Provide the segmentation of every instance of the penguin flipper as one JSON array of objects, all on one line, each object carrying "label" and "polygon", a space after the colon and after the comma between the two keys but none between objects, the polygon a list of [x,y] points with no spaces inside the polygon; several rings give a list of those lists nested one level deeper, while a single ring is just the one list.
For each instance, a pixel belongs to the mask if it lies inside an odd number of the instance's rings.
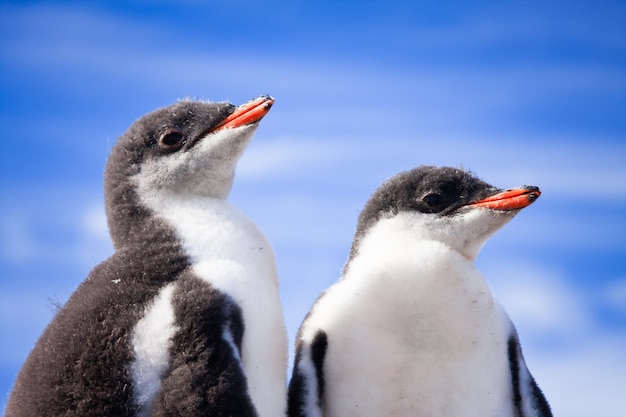
[{"label": "penguin flipper", "polygon": [[205,415],[224,417],[228,416],[257,417],[257,413],[248,392],[247,380],[241,363],[241,346],[244,330],[244,325],[241,309],[231,297],[217,290],[194,276],[182,276],[173,295],[178,330],[170,347],[170,369],[162,379],[160,392],[154,402],[150,415],[190,417]]},{"label": "penguin flipper", "polygon": [[520,343],[516,332],[509,338],[508,345],[508,356],[511,374],[512,390],[512,399],[515,412],[515,416],[524,417],[553,417],[551,409],[547,400],[528,369],[523,356]]},{"label": "penguin flipper", "polygon": [[324,373],[323,366],[328,344],[327,334],[323,330],[318,330],[313,339],[309,344],[302,341],[298,343],[292,377],[289,384],[288,397],[288,417],[320,417],[323,415],[324,393]]}]

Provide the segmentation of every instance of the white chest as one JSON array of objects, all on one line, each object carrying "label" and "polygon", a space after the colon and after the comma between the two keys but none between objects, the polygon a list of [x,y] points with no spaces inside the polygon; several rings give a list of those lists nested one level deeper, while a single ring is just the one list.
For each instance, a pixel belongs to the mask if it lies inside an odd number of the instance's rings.
[{"label": "white chest", "polygon": [[419,248],[403,248],[377,247],[375,252],[368,252],[368,247],[352,263],[346,277],[328,291],[316,306],[306,326],[305,338],[321,327],[327,332],[329,344],[325,362],[327,407],[328,415],[357,416],[369,415],[496,416],[507,415],[509,383],[506,350],[509,321],[492,296],[484,279],[468,260],[444,245],[427,241]]},{"label": "white chest", "polygon": [[211,199],[194,199],[178,203],[174,202],[157,208],[158,214],[174,227],[186,252],[193,262],[193,272],[208,283],[232,297],[242,310],[245,328],[242,343],[241,362],[248,381],[249,392],[260,416],[278,416],[283,414],[284,407],[287,348],[286,336],[278,287],[278,281],[273,251],[267,240],[252,222],[237,209],[225,200]]}]

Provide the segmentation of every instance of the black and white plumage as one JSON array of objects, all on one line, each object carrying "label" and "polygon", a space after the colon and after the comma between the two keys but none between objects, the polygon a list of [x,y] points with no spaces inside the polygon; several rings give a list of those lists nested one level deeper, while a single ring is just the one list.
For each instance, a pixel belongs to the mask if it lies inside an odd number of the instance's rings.
[{"label": "black and white plumage", "polygon": [[502,191],[459,169],[425,166],[401,173],[384,183],[371,197],[360,215],[350,255],[341,279],[320,296],[303,322],[297,337],[295,365],[289,387],[288,413],[289,417],[410,416],[551,417],[549,405],[526,367],[514,326],[493,296],[484,278],[474,266],[474,261],[484,241],[540,195],[539,188],[531,186]]},{"label": "black and white plumage", "polygon": [[260,121],[274,102],[270,96],[262,96],[241,106],[222,103],[183,101],[147,114],[134,123],[113,148],[107,164],[105,186],[107,216],[115,253],[92,271],[45,330],[18,375],[6,409],[6,417],[59,416],[283,416],[286,408],[286,340],[273,249],[255,225],[228,201],[237,162],[250,141]]}]

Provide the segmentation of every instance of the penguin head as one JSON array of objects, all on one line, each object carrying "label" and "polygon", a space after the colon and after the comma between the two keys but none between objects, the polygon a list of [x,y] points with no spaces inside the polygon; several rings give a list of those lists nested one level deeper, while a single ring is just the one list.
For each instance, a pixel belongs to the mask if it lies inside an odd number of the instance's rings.
[{"label": "penguin head", "polygon": [[524,186],[516,189],[502,190],[483,181],[465,170],[449,167],[422,166],[394,176],[377,189],[366,204],[359,217],[356,234],[351,252],[351,258],[355,256],[362,241],[376,227],[405,228],[414,239],[438,241],[452,247],[468,259],[474,260],[482,246],[490,236],[510,220],[523,208],[535,201],[541,193],[536,186]]},{"label": "penguin head", "polygon": [[115,221],[123,222],[124,217],[147,210],[146,203],[158,204],[169,198],[207,197],[221,199],[227,198],[232,187],[236,164],[250,141],[260,121],[274,103],[270,96],[262,96],[238,107],[226,102],[205,102],[185,100],[149,113],[139,119],[118,139],[109,156],[105,173],[105,195],[107,202],[107,214],[112,235],[115,243]]}]

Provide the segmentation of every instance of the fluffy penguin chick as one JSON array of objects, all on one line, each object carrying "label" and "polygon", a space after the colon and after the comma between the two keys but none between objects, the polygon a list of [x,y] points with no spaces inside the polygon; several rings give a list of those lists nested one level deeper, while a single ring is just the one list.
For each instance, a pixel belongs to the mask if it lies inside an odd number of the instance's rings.
[{"label": "fluffy penguin chick", "polygon": [[93,270],[46,329],[23,366],[13,388],[6,412],[7,417],[60,416],[284,416],[286,407],[286,340],[273,250],[256,225],[227,201],[237,162],[250,141],[260,121],[274,103],[272,98],[264,95],[241,106],[222,103],[183,101],[148,114],[135,122],[113,147],[105,174],[106,210],[115,253]]},{"label": "fluffy penguin chick", "polygon": [[540,195],[539,188],[531,186],[505,191],[496,188],[459,169],[427,166],[404,172],[387,181],[373,194],[360,215],[350,255],[341,279],[320,297],[304,320],[297,337],[295,365],[289,388],[288,414],[292,417],[407,416],[457,417],[552,416],[548,404],[526,367],[514,326],[492,295],[484,277],[474,268],[474,260],[481,246],[491,235]]}]

